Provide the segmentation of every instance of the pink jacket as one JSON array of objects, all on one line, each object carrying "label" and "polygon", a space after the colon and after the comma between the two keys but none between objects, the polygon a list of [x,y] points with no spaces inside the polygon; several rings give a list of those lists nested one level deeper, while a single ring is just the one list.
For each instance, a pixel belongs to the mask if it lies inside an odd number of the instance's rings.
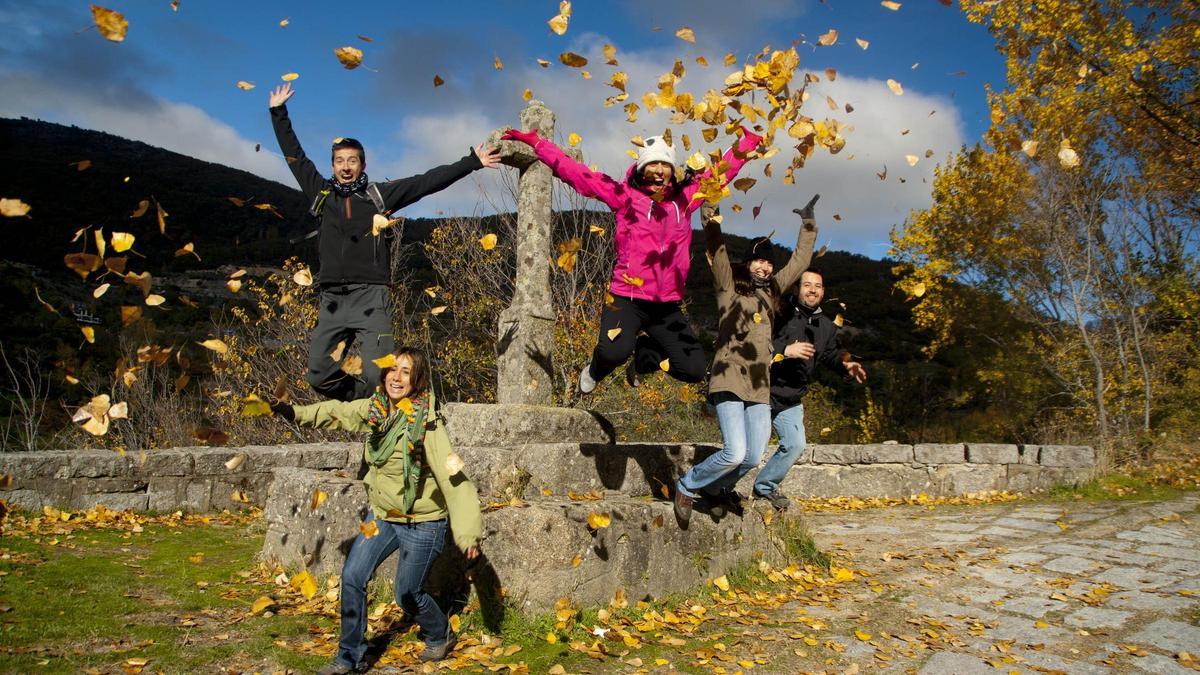
[{"label": "pink jacket", "polygon": [[[690,247],[692,238],[691,215],[704,201],[691,199],[699,188],[699,175],[680,189],[671,186],[661,202],[656,202],[645,192],[630,183],[636,166],[629,167],[623,183],[570,158],[551,142],[543,139],[534,148],[538,159],[547,165],[556,177],[583,195],[603,202],[614,212],[616,221],[614,240],[617,259],[613,271],[610,291],[613,295],[659,302],[681,301],[690,265]],[[759,144],[760,137],[747,131],[738,142],[736,154],[732,149],[725,153],[724,160],[729,166],[725,179],[731,182],[746,162],[745,156]]]}]

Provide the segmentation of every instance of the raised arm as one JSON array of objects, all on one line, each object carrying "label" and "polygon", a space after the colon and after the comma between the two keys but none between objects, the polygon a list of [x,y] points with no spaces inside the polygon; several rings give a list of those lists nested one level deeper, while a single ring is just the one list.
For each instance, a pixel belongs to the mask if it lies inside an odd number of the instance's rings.
[{"label": "raised arm", "polygon": [[811,260],[817,233],[814,211],[814,207],[820,195],[815,195],[804,208],[795,210],[801,216],[802,222],[795,247],[787,263],[776,273],[775,278],[780,289],[787,289],[798,281],[803,272],[809,267]]},{"label": "raised arm", "polygon": [[719,292],[731,290],[733,286],[733,278],[732,269],[720,224],[721,218],[718,207],[706,205],[702,211],[702,219],[706,240],[706,252],[713,275],[714,288]]},{"label": "raised arm", "polygon": [[292,127],[286,106],[286,102],[294,93],[289,82],[271,91],[269,101],[271,119],[278,143],[287,163],[302,191],[309,200],[314,199],[327,182],[321,175],[312,161],[306,156]]},{"label": "raised arm", "polygon": [[[734,179],[742,168],[747,162],[750,154],[761,143],[761,137],[742,126],[743,135],[736,144],[725,153],[721,163],[727,167],[724,174],[724,182],[728,183]],[[711,174],[711,166],[684,187],[683,194],[688,200],[688,214],[693,213],[701,204],[700,200],[693,200],[694,195],[699,189],[702,180]]]},{"label": "raised arm", "polygon": [[494,168],[499,162],[499,151],[495,149],[487,149],[481,144],[456,162],[436,167],[421,174],[380,184],[380,191],[387,209],[391,212],[413,203],[428,195],[441,191],[472,172],[481,168]]},{"label": "raised arm", "polygon": [[611,209],[620,209],[626,199],[625,186],[602,172],[595,171],[568,156],[555,144],[537,135],[536,131],[524,132],[510,129],[503,134],[502,139],[524,142],[532,148],[538,159],[548,166],[556,177],[585,197],[596,199],[604,203]]}]

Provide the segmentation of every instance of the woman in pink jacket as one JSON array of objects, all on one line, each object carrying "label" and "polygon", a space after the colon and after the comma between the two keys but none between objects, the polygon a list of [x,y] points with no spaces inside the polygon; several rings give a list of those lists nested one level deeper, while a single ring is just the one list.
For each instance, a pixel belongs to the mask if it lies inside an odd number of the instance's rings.
[{"label": "woman in pink jacket", "polygon": [[[585,395],[636,351],[625,378],[636,387],[640,376],[658,370],[663,359],[668,361],[667,373],[683,382],[700,382],[706,374],[703,350],[680,306],[690,265],[691,216],[704,200],[693,200],[703,176],[676,180],[675,149],[659,136],[646,139],[636,161],[621,182],[568,157],[562,150],[533,131],[508,130],[501,138],[527,143],[558,178],[584,196],[604,202],[615,214],[614,240],[616,259],[609,291],[614,300],[602,310],[599,337],[590,362],[581,369],[578,388]],[[732,181],[762,139],[743,127],[741,139],[722,159],[726,181]],[[610,329],[621,328],[614,340],[607,337]]]}]

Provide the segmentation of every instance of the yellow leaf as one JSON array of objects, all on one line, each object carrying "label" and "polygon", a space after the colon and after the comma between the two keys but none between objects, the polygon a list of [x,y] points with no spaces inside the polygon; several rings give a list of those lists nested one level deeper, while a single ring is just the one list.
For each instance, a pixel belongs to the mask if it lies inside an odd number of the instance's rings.
[{"label": "yellow leaf", "polygon": [[923,296],[926,292],[926,286],[923,282],[919,282],[912,288],[911,293],[914,298],[919,298]]},{"label": "yellow leaf", "polygon": [[616,59],[616,47],[610,44],[604,44],[602,50],[606,60],[606,64],[615,66],[619,64]]},{"label": "yellow leaf", "polygon": [[256,615],[262,613],[275,604],[274,600],[267,596],[260,596],[253,604],[251,608],[251,614]]},{"label": "yellow leaf", "polygon": [[906,154],[905,159],[909,166],[915,166],[918,162],[920,158],[918,156],[910,154]]},{"label": "yellow leaf", "polygon": [[572,132],[568,137],[568,143],[571,147],[575,147],[581,142],[582,138],[576,133]]},{"label": "yellow leaf", "polygon": [[234,471],[244,464],[246,457],[244,454],[237,454],[224,463],[228,471]]},{"label": "yellow leaf", "polygon": [[346,70],[351,70],[361,65],[363,57],[363,50],[350,46],[344,46],[333,50],[336,57]]},{"label": "yellow leaf", "polygon": [[342,371],[350,375],[360,375],[362,372],[362,358],[358,355],[349,355],[342,362],[340,368]]},{"label": "yellow leaf", "polygon": [[290,22],[290,18],[286,18],[284,19],[279,21],[279,25],[280,27],[284,27],[288,26]]},{"label": "yellow leaf", "polygon": [[635,287],[639,288],[643,286],[644,282],[642,278],[636,276],[632,276],[622,273],[622,279],[627,283]]},{"label": "yellow leaf", "polygon": [[599,514],[601,513],[590,512],[587,517],[587,523],[589,528],[595,530],[609,527],[611,523],[611,516],[607,513]]},{"label": "yellow leaf", "polygon": [[441,306],[435,307],[430,310],[430,314],[435,316],[440,314],[446,311],[447,306]]},{"label": "yellow leaf", "polygon": [[451,476],[461,473],[465,467],[464,461],[455,452],[450,452],[447,456],[446,465],[446,469]]},{"label": "yellow leaf", "polygon": [[722,591],[728,592],[730,588],[730,585],[726,575],[722,575],[713,580],[713,584]]},{"label": "yellow leaf", "polygon": [[530,88],[527,88],[523,91],[522,96],[523,100],[528,101],[532,99],[533,94]]},{"label": "yellow leaf", "polygon": [[775,354],[772,360],[774,362],[779,362],[784,360],[784,358],[783,354],[777,354],[779,353]]},{"label": "yellow leaf", "polygon": [[[552,632],[548,632],[545,637],[546,642],[550,644],[556,644],[558,640],[556,635]],[[561,665],[560,668],[561,670]]]},{"label": "yellow leaf", "polygon": [[834,581],[841,582],[847,582],[853,580],[855,577],[854,572],[848,569],[836,566],[830,566],[830,574]]},{"label": "yellow leaf", "polygon": [[564,667],[560,664],[555,664],[551,666],[547,672],[548,675],[566,675],[567,673]]},{"label": "yellow leaf", "polygon": [[378,534],[378,525],[373,519],[371,521],[359,524],[359,529],[364,538],[372,538]]},{"label": "yellow leaf", "polygon": [[236,84],[238,88],[244,91],[248,91],[254,89],[256,85],[248,81],[243,80],[239,80]]},{"label": "yellow leaf", "polygon": [[461,630],[461,620],[460,615],[456,614],[449,617],[448,622],[451,629],[452,630],[457,633]]},{"label": "yellow leaf", "polygon": [[299,74],[294,72],[289,72],[281,76],[281,79],[286,82],[290,82],[299,78]]},{"label": "yellow leaf", "polygon": [[295,283],[301,286],[311,286],[313,282],[312,272],[307,268],[303,268],[294,273],[292,278]]},{"label": "yellow leaf", "polygon": [[95,331],[93,327],[89,326],[81,326],[80,329],[85,339],[89,343],[95,343]]},{"label": "yellow leaf", "polygon": [[1039,620],[1035,622],[1035,628],[1042,629],[1047,628],[1051,625],[1044,621]]},{"label": "yellow leaf", "polygon": [[443,85],[445,80],[438,75],[436,73],[433,79],[433,84],[435,88]]},{"label": "yellow leaf", "polygon": [[244,406],[241,413],[241,417],[256,417],[268,415],[272,412],[268,403],[251,394],[250,396],[246,397]]},{"label": "yellow leaf", "polygon": [[243,284],[243,282],[239,279],[231,279],[226,282],[226,287],[231,293],[235,293],[239,292]]},{"label": "yellow leaf", "polygon": [[757,324],[762,322],[762,317],[760,313],[756,312],[755,312],[752,317],[753,322]]},{"label": "yellow leaf", "polygon": [[501,61],[497,55],[494,59],[494,68],[497,70],[503,70],[503,65]]},{"label": "yellow leaf", "polygon": [[872,639],[872,635],[860,629],[855,631],[855,637],[861,641],[868,641]]},{"label": "yellow leaf", "polygon": [[669,359],[663,359],[659,364],[660,369],[664,372],[669,372],[670,364]]},{"label": "yellow leaf", "polygon": [[29,205],[16,198],[0,198],[0,215],[7,217],[18,217],[27,215],[31,209]]},{"label": "yellow leaf", "polygon": [[327,493],[319,489],[315,489],[310,500],[310,509],[313,510],[317,509],[328,497]]},{"label": "yellow leaf", "polygon": [[589,232],[598,236],[602,236],[606,233],[605,229],[596,225],[589,225]]},{"label": "yellow leaf", "polygon": [[156,294],[152,294],[145,297],[144,301],[147,306],[157,306],[161,305],[165,302],[165,298],[163,296]]},{"label": "yellow leaf", "polygon": [[622,331],[621,327],[617,327],[607,331],[607,335],[610,341],[614,341],[618,337]]},{"label": "yellow leaf", "polygon": [[586,58],[580,55],[567,51],[560,54],[560,61],[567,66],[576,68],[586,66],[588,62]]},{"label": "yellow leaf", "polygon": [[678,29],[675,33],[676,37],[684,41],[691,43],[695,43],[695,37],[693,29],[685,26]]},{"label": "yellow leaf", "polygon": [[1031,158],[1036,156],[1038,147],[1038,141],[1034,140],[1026,140],[1022,142],[1021,147],[1022,152]]},{"label": "yellow leaf", "polygon": [[486,251],[492,250],[497,245],[497,235],[493,233],[489,233],[481,237],[479,241],[482,248]]},{"label": "yellow leaf", "polygon": [[[373,365],[374,364],[382,370],[386,370],[392,368],[396,365],[396,359],[394,354],[389,353],[379,358],[372,360]],[[343,343],[339,343],[339,347],[345,344]]]},{"label": "yellow leaf", "polygon": [[882,0],[881,5],[886,8],[893,11],[898,11],[901,7],[901,3],[890,0]]},{"label": "yellow leaf", "polygon": [[572,568],[578,567],[582,563],[582,559],[580,555],[576,555],[572,560]]},{"label": "yellow leaf", "polygon": [[836,326],[841,327],[844,325],[844,317],[839,312],[834,318],[833,322]]},{"label": "yellow leaf", "polygon": [[97,299],[104,295],[109,289],[111,285],[109,283],[105,283],[97,287],[93,292],[93,297]]},{"label": "yellow leaf", "polygon": [[1080,164],[1080,160],[1074,149],[1072,148],[1068,139],[1063,139],[1060,144],[1060,148],[1057,156],[1061,165],[1065,168],[1072,168],[1076,167]]},{"label": "yellow leaf", "polygon": [[903,95],[903,88],[901,84],[895,80],[889,78],[886,82],[888,87],[894,95]]},{"label": "yellow leaf", "polygon": [[121,306],[120,311],[122,325],[127,326],[132,324],[142,318],[143,314],[142,308],[137,306]]},{"label": "yellow leaf", "polygon": [[822,46],[832,46],[837,42],[839,34],[836,29],[830,29],[827,33],[823,34],[818,37],[818,44]]},{"label": "yellow leaf", "polygon": [[860,48],[864,50],[868,49],[869,41],[860,38],[856,38],[856,42]]},{"label": "yellow leaf", "polygon": [[406,415],[412,415],[414,411],[413,405],[411,401],[407,396],[396,403],[396,407]]},{"label": "yellow leaf", "polygon": [[124,40],[128,29],[128,22],[123,15],[119,12],[95,5],[91,5],[94,22],[101,35],[106,39],[115,42],[120,42]]},{"label": "yellow leaf", "polygon": [[301,571],[290,579],[290,585],[301,592],[307,600],[314,597],[318,589],[317,583],[314,577],[307,571]]}]

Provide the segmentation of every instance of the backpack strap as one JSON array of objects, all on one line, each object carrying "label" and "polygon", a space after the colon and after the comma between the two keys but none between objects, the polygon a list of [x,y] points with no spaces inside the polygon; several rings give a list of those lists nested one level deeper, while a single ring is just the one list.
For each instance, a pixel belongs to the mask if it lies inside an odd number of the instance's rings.
[{"label": "backpack strap", "polygon": [[365,190],[368,196],[376,208],[378,213],[387,216],[389,215],[377,183],[373,182],[369,182]]},{"label": "backpack strap", "polygon": [[310,215],[319,220],[321,219],[325,202],[331,191],[327,188],[319,192],[314,199],[309,211]]}]

